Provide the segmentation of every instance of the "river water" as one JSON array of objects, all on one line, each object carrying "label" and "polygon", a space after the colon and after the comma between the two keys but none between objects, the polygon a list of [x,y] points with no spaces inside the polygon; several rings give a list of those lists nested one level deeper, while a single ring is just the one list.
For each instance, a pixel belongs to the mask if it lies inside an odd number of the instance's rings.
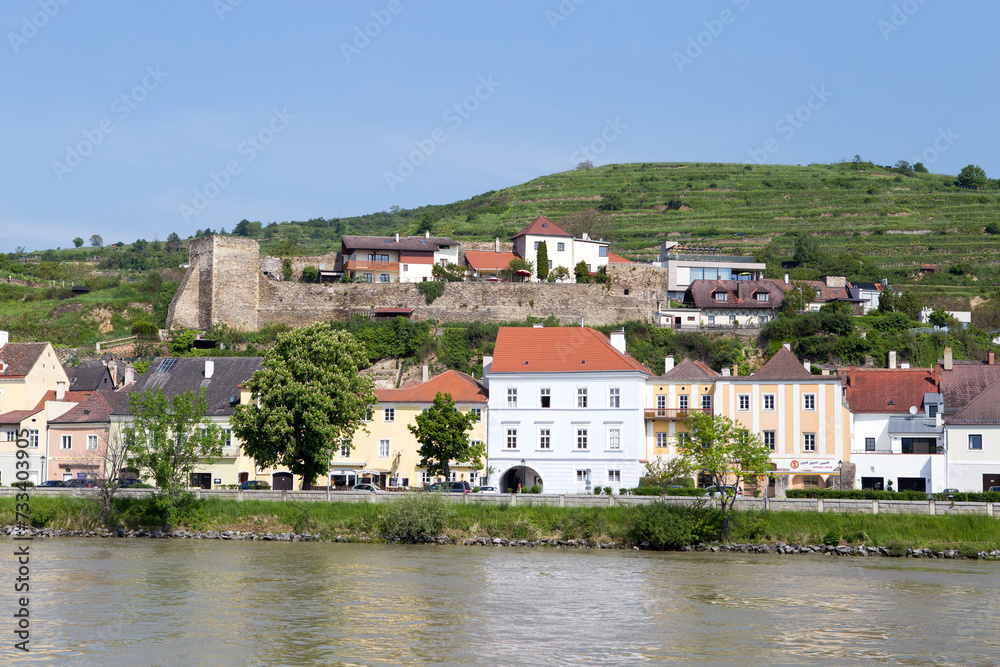
[{"label": "river water", "polygon": [[[0,570],[12,583],[3,585],[0,664],[117,665],[251,665],[388,664],[577,665],[660,664],[673,662],[795,664],[1000,664],[1000,565],[994,562],[554,549],[120,539],[36,539],[31,545],[31,653],[17,656],[12,648],[14,556],[0,556]],[[2,553],[12,554],[15,542],[4,538]]]}]

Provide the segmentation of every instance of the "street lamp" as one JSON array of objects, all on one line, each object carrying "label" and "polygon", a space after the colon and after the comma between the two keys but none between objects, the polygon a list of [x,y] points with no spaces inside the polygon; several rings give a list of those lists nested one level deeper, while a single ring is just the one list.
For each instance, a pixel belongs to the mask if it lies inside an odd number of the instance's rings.
[{"label": "street lamp", "polygon": [[523,489],[526,484],[525,467],[525,459],[522,458],[520,461],[521,471],[522,472],[521,481],[519,488],[519,492],[523,492]]},{"label": "street lamp", "polygon": [[842,473],[843,461],[839,459],[838,464],[838,489],[842,491]]}]

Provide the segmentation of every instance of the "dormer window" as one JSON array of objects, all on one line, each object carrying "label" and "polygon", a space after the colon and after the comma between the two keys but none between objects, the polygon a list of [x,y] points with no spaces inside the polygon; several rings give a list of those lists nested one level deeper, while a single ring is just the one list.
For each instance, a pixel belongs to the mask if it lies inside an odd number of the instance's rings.
[{"label": "dormer window", "polygon": [[728,300],[728,293],[721,291],[713,293],[713,299],[720,302]]},{"label": "dormer window", "polygon": [[765,292],[758,292],[753,295],[756,302],[769,302],[769,293]]}]

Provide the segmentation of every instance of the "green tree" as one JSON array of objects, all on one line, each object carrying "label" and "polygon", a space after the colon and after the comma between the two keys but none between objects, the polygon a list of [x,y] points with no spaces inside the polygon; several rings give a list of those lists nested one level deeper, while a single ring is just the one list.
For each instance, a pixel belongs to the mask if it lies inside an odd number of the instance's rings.
[{"label": "green tree", "polygon": [[929,172],[925,165],[921,162],[916,162],[913,166],[913,171],[916,173],[929,173]]},{"label": "green tree", "polygon": [[956,180],[956,184],[961,187],[978,189],[985,188],[988,182],[985,171],[977,165],[969,164],[961,170]]},{"label": "green tree", "polygon": [[261,231],[262,226],[260,222],[251,222],[245,219],[243,219],[234,227],[233,234],[238,236],[247,237],[256,237]]},{"label": "green tree", "polygon": [[797,234],[795,238],[794,252],[793,256],[794,260],[804,265],[816,265],[822,257],[818,238],[813,236],[811,232],[803,231]]},{"label": "green tree", "polygon": [[175,232],[171,232],[166,239],[165,248],[167,252],[177,252],[180,247],[180,239],[179,235]]},{"label": "green tree", "polygon": [[576,264],[574,268],[574,274],[577,283],[589,283],[591,280],[590,271],[585,261],[582,260]]},{"label": "green tree", "polygon": [[247,385],[256,400],[237,408],[231,420],[233,432],[244,444],[244,449],[262,468],[282,464],[310,485],[321,473],[325,478],[331,450],[342,442],[349,447],[354,434],[368,417],[375,402],[374,385],[370,378],[358,372],[369,363],[362,344],[348,332],[334,330],[322,323],[278,335],[274,348],[266,353],[262,369],[256,372]]},{"label": "green tree", "polygon": [[314,266],[307,266],[303,268],[300,280],[306,283],[319,283],[319,269]]},{"label": "green tree", "polygon": [[549,272],[549,263],[547,253],[547,245],[544,240],[539,242],[537,250],[536,262],[538,279],[543,281],[547,279]]},{"label": "green tree", "polygon": [[298,245],[296,241],[290,238],[283,238],[271,248],[271,256],[279,256],[284,257],[301,255]]},{"label": "green tree", "polygon": [[563,266],[555,266],[548,274],[547,281],[553,283],[558,280],[562,280],[564,281],[569,278],[570,274],[569,270]]},{"label": "green tree", "polygon": [[286,257],[282,262],[282,275],[285,280],[290,280],[293,274],[293,270],[292,263],[290,259]]},{"label": "green tree", "polygon": [[419,466],[433,476],[439,475],[447,479],[449,475],[451,462],[460,463],[470,463],[473,470],[482,470],[483,445],[472,445],[467,432],[471,430],[475,421],[475,416],[470,413],[462,413],[456,408],[451,394],[438,392],[430,408],[415,416],[416,425],[408,425],[408,429],[415,437],[420,444],[418,451],[420,457]]},{"label": "green tree", "polygon": [[522,258],[516,257],[510,261],[505,271],[508,280],[513,280],[516,276],[518,271],[527,271],[530,276],[534,271],[534,267],[533,263]]},{"label": "green tree", "polygon": [[445,266],[437,264],[433,265],[432,270],[432,276],[446,282],[461,282],[465,280],[467,271],[465,267],[456,263],[450,263]]},{"label": "green tree", "polygon": [[123,436],[128,449],[126,459],[129,467],[148,473],[158,487],[172,497],[178,496],[188,487],[190,474],[199,463],[211,465],[221,456],[224,439],[221,429],[205,416],[208,410],[204,390],[183,392],[169,399],[160,387],[152,391],[129,393],[129,407],[134,419],[123,428]]},{"label": "green tree", "polygon": [[434,218],[429,214],[425,214],[420,220],[416,231],[419,236],[433,231]]},{"label": "green tree", "polygon": [[77,248],[81,248],[84,243],[84,239],[80,237],[75,237],[73,240],[74,246]]},{"label": "green tree", "polygon": [[603,211],[614,211],[621,210],[624,204],[622,195],[618,193],[601,193],[601,202],[599,205],[599,209]]},{"label": "green tree", "polygon": [[98,248],[102,247],[104,243],[103,238],[99,235],[95,234],[90,237],[90,244],[94,247]]},{"label": "green tree", "polygon": [[[733,485],[746,489],[750,487],[756,488],[760,477],[768,473],[770,461],[770,452],[758,435],[751,433],[728,417],[692,411],[687,420],[691,437],[677,440],[676,451],[684,466],[699,472],[710,480],[712,485],[719,487]],[[723,516],[722,539],[727,539],[732,511],[736,498],[735,494],[724,494],[720,497]]]}]

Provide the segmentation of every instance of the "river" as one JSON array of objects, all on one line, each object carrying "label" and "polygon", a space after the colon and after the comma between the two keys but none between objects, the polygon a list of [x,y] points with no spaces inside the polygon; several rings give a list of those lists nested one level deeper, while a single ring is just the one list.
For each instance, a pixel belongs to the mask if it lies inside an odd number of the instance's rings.
[{"label": "river", "polygon": [[676,662],[795,664],[1000,664],[1000,564],[995,562],[591,550],[175,540],[71,539],[34,540],[31,544],[31,653],[12,659],[14,542],[4,538],[0,570],[11,581],[0,600],[8,628],[0,627],[0,664],[119,665],[258,665],[381,664],[582,665],[657,664]]}]

